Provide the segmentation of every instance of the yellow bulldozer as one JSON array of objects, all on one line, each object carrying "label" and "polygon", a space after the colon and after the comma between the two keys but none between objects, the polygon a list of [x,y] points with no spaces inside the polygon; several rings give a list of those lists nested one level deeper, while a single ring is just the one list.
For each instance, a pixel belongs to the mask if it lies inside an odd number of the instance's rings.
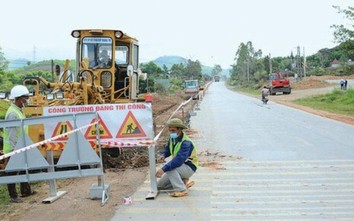
[{"label": "yellow bulldozer", "polygon": [[[146,78],[146,74],[141,73],[139,66],[139,51],[138,40],[124,33],[120,30],[85,29],[86,30],[73,30],[71,36],[77,39],[76,50],[76,70],[72,74],[69,70],[69,61],[67,59],[63,72],[56,70],[56,74],[54,82],[50,82],[41,77],[25,77],[23,82],[29,89],[32,95],[29,104],[25,109],[26,117],[43,116],[43,107],[54,106],[89,105],[145,102],[148,96],[139,92],[139,80]],[[44,125],[32,125],[29,129],[29,134],[33,142],[38,142],[45,139]],[[46,148],[44,145],[40,149],[43,154],[45,154]],[[60,155],[60,150],[58,153],[53,155]],[[111,151],[113,148],[106,148]]]}]

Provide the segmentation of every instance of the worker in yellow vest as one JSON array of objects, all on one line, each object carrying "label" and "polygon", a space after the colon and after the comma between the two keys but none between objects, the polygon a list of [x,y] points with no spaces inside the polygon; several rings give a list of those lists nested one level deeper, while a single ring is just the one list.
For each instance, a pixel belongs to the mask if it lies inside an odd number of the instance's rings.
[{"label": "worker in yellow vest", "polygon": [[173,118],[167,122],[170,134],[170,138],[166,146],[165,145],[164,151],[159,160],[165,160],[166,157],[172,156],[171,161],[167,162],[163,167],[156,172],[156,177],[160,178],[157,184],[158,190],[174,190],[169,196],[177,197],[188,196],[188,190],[194,183],[194,181],[188,182],[190,177],[195,173],[198,167],[197,150],[191,139],[182,131],[188,127],[181,120],[177,118]]},{"label": "worker in yellow vest", "polygon": [[[26,86],[21,85],[17,85],[12,88],[10,94],[10,99],[14,99],[14,102],[10,106],[7,111],[5,116],[5,120],[13,120],[24,119],[25,115],[21,109],[27,104],[29,97],[29,92]],[[5,154],[9,153],[13,151],[19,139],[22,139],[22,129],[19,127],[9,127],[4,129],[3,139],[4,145],[3,149]],[[7,186],[10,197],[10,201],[16,203],[22,202],[18,195],[16,189],[16,184],[14,183],[12,184],[8,184]],[[24,197],[29,196],[35,193],[35,191],[32,191],[29,183],[21,183],[20,186],[21,196]],[[14,175],[18,174],[18,172],[10,172],[6,175]],[[26,126],[24,129],[27,134],[28,128]]]}]

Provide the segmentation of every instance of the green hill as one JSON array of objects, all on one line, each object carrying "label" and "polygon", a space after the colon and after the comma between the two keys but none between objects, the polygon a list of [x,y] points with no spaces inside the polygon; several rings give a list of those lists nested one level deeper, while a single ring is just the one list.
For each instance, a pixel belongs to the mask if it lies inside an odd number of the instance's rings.
[{"label": "green hill", "polygon": [[162,65],[166,65],[166,66],[169,70],[175,64],[181,64],[186,65],[187,63],[187,59],[184,58],[179,56],[161,56],[151,62],[153,62],[161,68],[164,66]]},{"label": "green hill", "polygon": [[[175,64],[181,64],[185,65],[188,63],[188,59],[178,56],[161,56],[151,62],[153,62],[161,68],[165,65],[169,69]],[[213,67],[202,65],[202,73],[210,75],[212,73]],[[229,76],[229,69],[223,69],[222,73],[220,74],[227,76]]]},{"label": "green hill", "polygon": [[[54,70],[54,66],[57,64],[59,64],[63,71],[63,69],[65,65],[65,60],[45,60],[43,61],[42,61],[32,64],[13,70],[13,73],[18,74],[23,74],[40,71],[41,72],[52,72],[52,67]],[[71,70],[75,70],[75,60],[71,60],[69,65],[69,69]]]}]

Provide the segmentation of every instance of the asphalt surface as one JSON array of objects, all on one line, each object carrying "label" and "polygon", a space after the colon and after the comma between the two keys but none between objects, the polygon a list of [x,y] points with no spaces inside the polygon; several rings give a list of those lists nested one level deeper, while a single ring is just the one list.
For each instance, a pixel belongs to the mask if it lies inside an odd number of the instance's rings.
[{"label": "asphalt surface", "polygon": [[180,198],[173,198],[161,192],[155,200],[144,200],[149,190],[149,181],[147,180],[132,197],[133,204],[120,206],[112,220],[249,220],[354,220],[354,126],[328,119],[270,102],[264,106],[260,100],[246,96],[227,90],[222,82],[212,83],[199,106],[200,110],[196,111],[197,115],[191,117],[191,128],[199,132],[193,138],[200,151],[211,150],[234,156],[236,160],[219,160],[222,169],[210,169],[202,166],[193,177],[196,183],[189,192],[189,196]]}]

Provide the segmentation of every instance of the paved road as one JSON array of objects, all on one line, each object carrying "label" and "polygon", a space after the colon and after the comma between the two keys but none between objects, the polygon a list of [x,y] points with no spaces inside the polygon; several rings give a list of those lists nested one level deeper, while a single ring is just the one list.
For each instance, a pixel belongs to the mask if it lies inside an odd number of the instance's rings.
[{"label": "paved road", "polygon": [[201,151],[205,149],[211,149],[241,158],[241,160],[227,161],[220,162],[224,170],[211,170],[203,166],[194,177],[197,182],[187,198],[172,198],[164,193],[160,193],[156,200],[148,201],[144,199],[149,189],[148,180],[133,196],[133,204],[128,206],[121,206],[112,220],[270,220],[354,220],[354,126],[327,119],[270,102],[268,105],[263,105],[258,99],[252,98],[227,90],[222,82],[212,84],[200,105],[200,110],[191,120],[191,127],[200,133],[194,139]]},{"label": "paved road", "polygon": [[258,99],[246,96],[227,90],[222,83],[213,83],[209,89],[203,101],[200,106],[200,110],[196,116],[192,118],[192,126],[205,136],[205,140],[200,140],[202,146],[211,147],[251,160],[293,160],[334,159],[349,158],[354,160],[354,145],[353,141],[354,127],[343,123],[321,117],[271,102],[264,106]]}]

